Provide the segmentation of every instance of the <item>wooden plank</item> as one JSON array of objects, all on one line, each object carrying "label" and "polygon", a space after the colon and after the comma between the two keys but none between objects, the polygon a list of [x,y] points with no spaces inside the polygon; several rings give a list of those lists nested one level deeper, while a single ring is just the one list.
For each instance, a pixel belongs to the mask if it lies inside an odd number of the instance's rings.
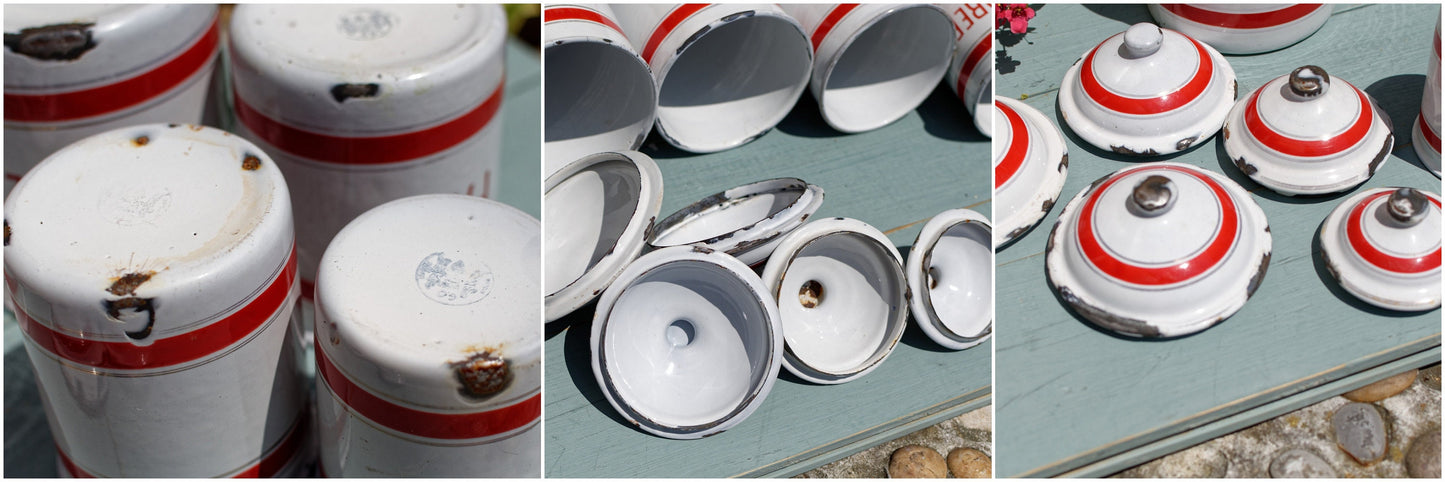
[{"label": "wooden plank", "polygon": [[[657,477],[789,476],[989,402],[991,343],[960,352],[944,351],[911,325],[890,358],[865,378],[838,386],[814,386],[785,373],[752,417],[727,432],[701,440],[675,441],[644,434],[616,414],[599,391],[590,367],[588,339],[593,308],[587,307],[548,328],[557,332],[546,342],[545,465],[548,477]],[[813,100],[807,94],[776,130],[741,148],[708,155],[690,155],[663,146],[654,135],[643,148],[659,162],[664,179],[664,216],[707,195],[741,184],[777,177],[797,177],[823,187],[826,196],[818,216],[846,216],[863,220],[886,232],[905,254],[926,219],[946,209],[965,206],[988,213],[990,192],[989,143],[970,126],[965,109],[946,87],[939,87],[918,110],[884,129],[853,135],[836,134],[823,123]]]},{"label": "wooden plank", "polygon": [[[1228,162],[1217,136],[1189,152],[1163,158],[1222,172],[1252,192],[1271,223],[1274,257],[1261,287],[1242,310],[1224,323],[1194,336],[1168,341],[1130,341],[1100,332],[1067,311],[1044,280],[1044,244],[1064,202],[1050,212],[1039,228],[997,255],[998,349],[996,462],[999,476],[1102,475],[1194,441],[1215,437],[1240,427],[1239,422],[1280,414],[1293,405],[1280,400],[1313,400],[1390,374],[1372,369],[1406,359],[1418,364],[1439,358],[1441,312],[1395,313],[1370,307],[1352,298],[1329,278],[1318,255],[1316,233],[1323,217],[1349,194],[1297,199],[1274,194],[1251,181]],[[1441,183],[1419,165],[1407,134],[1418,111],[1438,5],[1336,5],[1332,19],[1312,37],[1279,52],[1227,58],[1238,75],[1241,95],[1302,64],[1316,64],[1368,91],[1390,115],[1398,135],[1392,157],[1362,189],[1381,186],[1411,186],[1439,192]],[[1057,122],[1056,93],[1065,70],[1088,48],[1135,22],[1150,21],[1146,8],[1138,5],[1050,5],[1039,8],[1026,42],[1011,43],[1002,37],[996,95],[1025,99]],[[1101,176],[1141,162],[1089,147],[1064,127],[1072,165],[1062,196],[1068,200]]]}]

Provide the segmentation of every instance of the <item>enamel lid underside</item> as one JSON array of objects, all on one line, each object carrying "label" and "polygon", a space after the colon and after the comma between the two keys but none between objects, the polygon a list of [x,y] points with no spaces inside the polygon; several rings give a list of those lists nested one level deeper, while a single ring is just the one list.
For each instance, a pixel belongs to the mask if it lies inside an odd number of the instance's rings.
[{"label": "enamel lid underside", "polygon": [[1424,310],[1438,307],[1440,303],[1441,223],[1441,202],[1438,194],[1416,190],[1419,214],[1413,218],[1397,218],[1391,211],[1391,203],[1401,201],[1406,192],[1397,192],[1397,188],[1376,188],[1359,193],[1342,202],[1326,219],[1321,229],[1321,246],[1333,277],[1348,291],[1368,303],[1388,309],[1405,310]]},{"label": "enamel lid underside", "polygon": [[909,285],[913,295],[911,307],[915,319],[928,336],[943,346],[953,349],[964,349],[980,343],[990,335],[993,315],[991,227],[982,215],[966,209],[956,209],[943,212],[928,221],[920,233],[906,266]]},{"label": "enamel lid underside", "polygon": [[712,195],[682,209],[659,222],[649,243],[655,247],[660,247],[698,244],[743,258],[748,263],[759,261],[767,254],[743,256],[751,251],[767,245],[801,225],[820,207],[823,197],[823,189],[794,178],[778,178],[745,185]]},{"label": "enamel lid underside", "polygon": [[1045,217],[1060,195],[1067,173],[1067,153],[1061,134],[1041,113],[1026,104],[1010,99],[996,99],[994,113],[999,128],[993,150],[995,181],[995,201],[1002,219],[994,241],[995,246],[1002,246],[1016,240]]},{"label": "enamel lid underside", "polygon": [[[539,284],[540,232],[538,221],[517,209],[489,200],[459,195],[424,195],[396,200],[364,213],[341,230],[328,248],[318,271],[317,292],[318,306],[317,338],[338,367],[362,386],[425,407],[460,408],[491,404],[505,404],[537,392],[540,382],[540,315],[535,299]],[[484,396],[468,394],[457,377],[457,366],[478,357],[505,359],[513,379],[502,391]]]}]

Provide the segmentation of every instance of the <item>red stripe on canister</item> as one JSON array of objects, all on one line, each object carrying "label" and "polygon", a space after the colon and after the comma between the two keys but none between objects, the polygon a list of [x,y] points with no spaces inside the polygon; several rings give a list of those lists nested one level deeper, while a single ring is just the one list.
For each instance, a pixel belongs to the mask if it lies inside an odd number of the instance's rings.
[{"label": "red stripe on canister", "polygon": [[[1094,191],[1080,211],[1076,232],[1080,248],[1088,261],[1108,276],[1127,282],[1140,285],[1156,286],[1173,284],[1189,280],[1208,271],[1221,262],[1231,249],[1239,228],[1238,211],[1232,198],[1218,182],[1208,176],[1175,166],[1155,166],[1140,168],[1115,175]],[[1105,250],[1093,231],[1093,214],[1098,200],[1111,185],[1130,174],[1151,170],[1167,170],[1186,174],[1203,182],[1211,189],[1220,203],[1221,213],[1221,224],[1203,251],[1191,258],[1167,266],[1157,267],[1138,266],[1113,256]]]},{"label": "red stripe on canister", "polygon": [[540,417],[541,398],[540,394],[513,405],[486,411],[469,413],[439,413],[418,410],[396,404],[378,397],[353,382],[333,364],[321,346],[321,337],[316,337],[315,351],[317,363],[317,371],[335,396],[351,410],[373,422],[397,431],[421,437],[452,440],[481,438],[501,434],[524,427]]},{"label": "red stripe on canister", "polygon": [[1418,116],[1417,123],[1420,127],[1420,129],[1428,144],[1434,151],[1439,152],[1441,149],[1441,141],[1439,135],[1430,126],[1425,117],[1422,111]]},{"label": "red stripe on canister", "polygon": [[1246,128],[1259,143],[1268,148],[1286,155],[1300,157],[1319,157],[1337,154],[1356,145],[1363,140],[1370,130],[1374,116],[1371,103],[1361,90],[1351,87],[1356,94],[1361,108],[1359,114],[1352,124],[1340,135],[1320,140],[1309,140],[1297,139],[1271,129],[1262,119],[1258,111],[1258,100],[1264,88],[1257,89],[1249,100],[1243,116]]},{"label": "red stripe on canister", "polygon": [[1029,134],[1027,125],[1018,113],[1004,103],[995,102],[997,106],[1009,123],[1011,132],[1011,141],[1000,164],[995,167],[995,189],[1008,182],[1011,178],[1021,167],[1026,157],[1029,145]]},{"label": "red stripe on canister", "polygon": [[1187,4],[1162,4],[1161,7],[1174,14],[1194,22],[1211,26],[1238,29],[1257,29],[1273,27],[1296,21],[1312,13],[1321,8],[1322,4],[1298,4],[1272,11],[1252,13],[1237,13],[1219,12]]},{"label": "red stripe on canister", "polygon": [[[1084,91],[1089,98],[1102,107],[1120,113],[1136,115],[1146,115],[1163,113],[1182,107],[1201,97],[1213,77],[1214,65],[1212,58],[1201,43],[1184,35],[1194,45],[1199,61],[1199,66],[1190,80],[1177,90],[1153,98],[1142,98],[1126,97],[1110,91],[1098,81],[1093,71],[1093,60],[1099,46],[1097,46],[1087,54],[1080,68],[1079,78]],[[1112,37],[1101,44],[1107,43]]]},{"label": "red stripe on canister", "polygon": [[666,37],[691,15],[705,8],[711,4],[682,4],[671,11],[653,31],[644,47],[642,57],[646,63],[651,64],[653,55]]},{"label": "red stripe on canister", "polygon": [[832,8],[820,23],[813,33],[811,40],[813,50],[816,52],[824,38],[841,19],[848,13],[856,8],[859,4],[839,4]]},{"label": "red stripe on canister", "polygon": [[[1370,242],[1363,231],[1363,216],[1366,206],[1380,197],[1389,195],[1393,191],[1382,191],[1365,198],[1350,211],[1346,224],[1347,238],[1350,245],[1359,256],[1373,266],[1386,271],[1405,274],[1416,274],[1437,269],[1441,266],[1442,252],[1438,247],[1433,252],[1416,257],[1408,258],[1394,256],[1384,252]],[[1431,196],[1426,197],[1439,209],[1442,201]]]},{"label": "red stripe on canister", "polygon": [[218,19],[213,19],[210,26],[197,41],[174,58],[148,71],[134,77],[98,87],[70,92],[43,94],[20,94],[5,92],[4,118],[8,121],[29,122],[58,122],[97,116],[117,111],[143,103],[182,84],[207,66],[217,53],[218,31]]},{"label": "red stripe on canister", "polygon": [[[306,424],[307,418],[304,411],[288,433],[270,453],[265,455],[259,463],[250,466],[230,478],[271,478],[276,476],[297,454]],[[97,478],[96,476],[78,467],[57,444],[56,451],[60,460],[72,478]]]},{"label": "red stripe on canister", "polygon": [[544,20],[544,24],[558,21],[573,20],[579,20],[591,22],[606,26],[619,33],[623,33],[621,28],[617,24],[607,17],[595,11],[589,9],[573,7],[552,7],[544,10],[543,14]]},{"label": "red stripe on canister", "polygon": [[956,86],[956,93],[961,99],[964,94],[966,85],[970,75],[977,66],[987,55],[992,47],[993,35],[986,35],[980,42],[976,44],[965,59],[960,69]]},{"label": "red stripe on canister", "polygon": [[60,357],[83,366],[105,369],[149,369],[170,366],[193,361],[215,353],[242,340],[264,325],[285,303],[296,277],[296,254],[293,248],[284,268],[259,295],[233,314],[198,329],[167,338],[158,339],[148,345],[142,346],[127,342],[100,341],[60,332],[33,319],[17,305],[16,317],[23,332],[40,347]]},{"label": "red stripe on canister", "polygon": [[314,132],[290,126],[266,116],[244,101],[238,93],[234,96],[236,116],[255,135],[288,154],[308,159],[336,164],[369,165],[403,162],[435,154],[451,148],[467,140],[487,126],[497,113],[502,103],[505,77],[486,100],[461,116],[436,126],[406,133],[371,137],[343,137]]}]

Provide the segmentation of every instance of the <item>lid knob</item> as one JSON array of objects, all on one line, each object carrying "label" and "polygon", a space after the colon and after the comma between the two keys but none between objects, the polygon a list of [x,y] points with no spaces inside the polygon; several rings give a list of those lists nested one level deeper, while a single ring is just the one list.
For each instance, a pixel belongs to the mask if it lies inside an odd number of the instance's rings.
[{"label": "lid knob", "polygon": [[1405,227],[1414,226],[1423,220],[1427,213],[1428,200],[1424,194],[1412,188],[1405,187],[1396,190],[1387,198],[1386,209],[1391,217]]},{"label": "lid knob", "polygon": [[1145,217],[1152,217],[1160,215],[1168,211],[1172,206],[1174,200],[1173,191],[1173,183],[1169,178],[1161,175],[1150,175],[1135,186],[1130,199],[1129,208],[1134,214]]},{"label": "lid knob", "polygon": [[1122,54],[1127,58],[1138,58],[1150,55],[1159,50],[1162,45],[1163,39],[1162,29],[1152,23],[1139,23],[1128,28],[1124,34],[1124,48]]},{"label": "lid knob", "polygon": [[1319,96],[1327,91],[1330,83],[1330,77],[1324,69],[1313,65],[1306,65],[1296,69],[1290,74],[1289,81],[1290,91],[1301,100],[1305,100]]}]

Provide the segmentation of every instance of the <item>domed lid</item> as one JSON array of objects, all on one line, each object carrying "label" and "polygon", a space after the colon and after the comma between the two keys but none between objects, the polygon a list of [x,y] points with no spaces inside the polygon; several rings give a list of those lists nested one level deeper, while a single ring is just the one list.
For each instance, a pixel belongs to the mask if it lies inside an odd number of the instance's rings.
[{"label": "domed lid", "polygon": [[409,197],[389,202],[359,215],[336,235],[321,260],[316,282],[316,334],[321,372],[333,386],[347,382],[378,397],[418,409],[471,412],[518,404],[541,393],[541,336],[535,295],[539,284],[541,234],[538,221],[520,210],[491,200],[456,194],[436,194]]},{"label": "domed lid", "polygon": [[547,178],[544,207],[546,230],[545,300],[547,321],[554,321],[584,305],[608,287],[620,272],[640,254],[653,227],[663,197],[661,172],[651,158],[639,152],[625,151],[594,154],[571,163]]},{"label": "domed lid", "polygon": [[663,219],[651,233],[648,242],[654,248],[688,245],[703,246],[732,255],[749,265],[756,265],[767,259],[783,236],[800,226],[820,208],[824,195],[823,189],[795,178],[777,178],[744,185],[711,195],[682,209]]},{"label": "domed lid", "polygon": [[1203,330],[1236,312],[1262,281],[1269,259],[1271,240],[1265,215],[1247,192],[1222,175],[1184,164],[1160,163],[1120,170],[1095,182],[1066,205],[1047,245],[1046,265],[1051,284],[1076,313],[1105,329],[1129,336],[1164,337],[1184,335]]},{"label": "domed lid", "polygon": [[1441,228],[1441,200],[1437,194],[1409,188],[1376,188],[1355,194],[1336,207],[1325,220],[1320,233],[1321,248],[1330,273],[1346,290],[1367,303],[1387,309],[1410,311],[1430,310],[1440,306]]},{"label": "domed lid", "polygon": [[772,297],[776,300],[786,342],[783,364],[794,375],[814,383],[839,384],[862,377],[882,363],[891,352],[906,328],[908,282],[901,266],[901,256],[886,236],[872,226],[857,220],[842,218],[830,218],[809,223],[783,238],[773,256],[769,258],[762,275]]},{"label": "domed lid", "polygon": [[1321,194],[1346,190],[1366,181],[1387,158],[1393,144],[1391,130],[1383,113],[1366,93],[1342,79],[1333,78],[1320,67],[1310,65],[1296,68],[1291,74],[1271,80],[1240,101],[1231,111],[1226,124],[1225,147],[1230,157],[1242,171],[1261,184],[1283,194]]},{"label": "domed lid", "polygon": [[994,187],[994,201],[1000,222],[1000,230],[994,232],[993,244],[998,247],[1006,246],[1019,238],[1046,216],[1057,200],[1067,176],[1068,160],[1067,147],[1060,132],[1041,112],[1021,102],[1006,98],[996,98],[994,115],[998,122],[998,134],[993,143]]},{"label": "domed lid", "polygon": [[925,224],[914,243],[905,268],[911,293],[910,308],[916,322],[930,338],[944,347],[959,350],[977,345],[991,336],[993,316],[993,282],[992,271],[993,257],[991,227],[984,215],[965,209],[952,209],[936,215]]},{"label": "domed lid", "polygon": [[1156,155],[1182,151],[1208,137],[1218,130],[1236,94],[1235,75],[1227,61],[1210,47],[1182,34],[1147,23],[1140,23],[1105,40],[1089,51],[1066,73],[1059,100],[1066,122],[1085,140],[1102,149],[1130,155]]},{"label": "domed lid", "polygon": [[592,370],[603,393],[616,411],[645,432],[672,439],[694,439],[720,433],[742,422],[764,401],[776,380],[782,359],[783,339],[776,304],[755,272],[731,256],[702,247],[668,247],[647,254],[628,266],[600,298],[591,332]]}]

